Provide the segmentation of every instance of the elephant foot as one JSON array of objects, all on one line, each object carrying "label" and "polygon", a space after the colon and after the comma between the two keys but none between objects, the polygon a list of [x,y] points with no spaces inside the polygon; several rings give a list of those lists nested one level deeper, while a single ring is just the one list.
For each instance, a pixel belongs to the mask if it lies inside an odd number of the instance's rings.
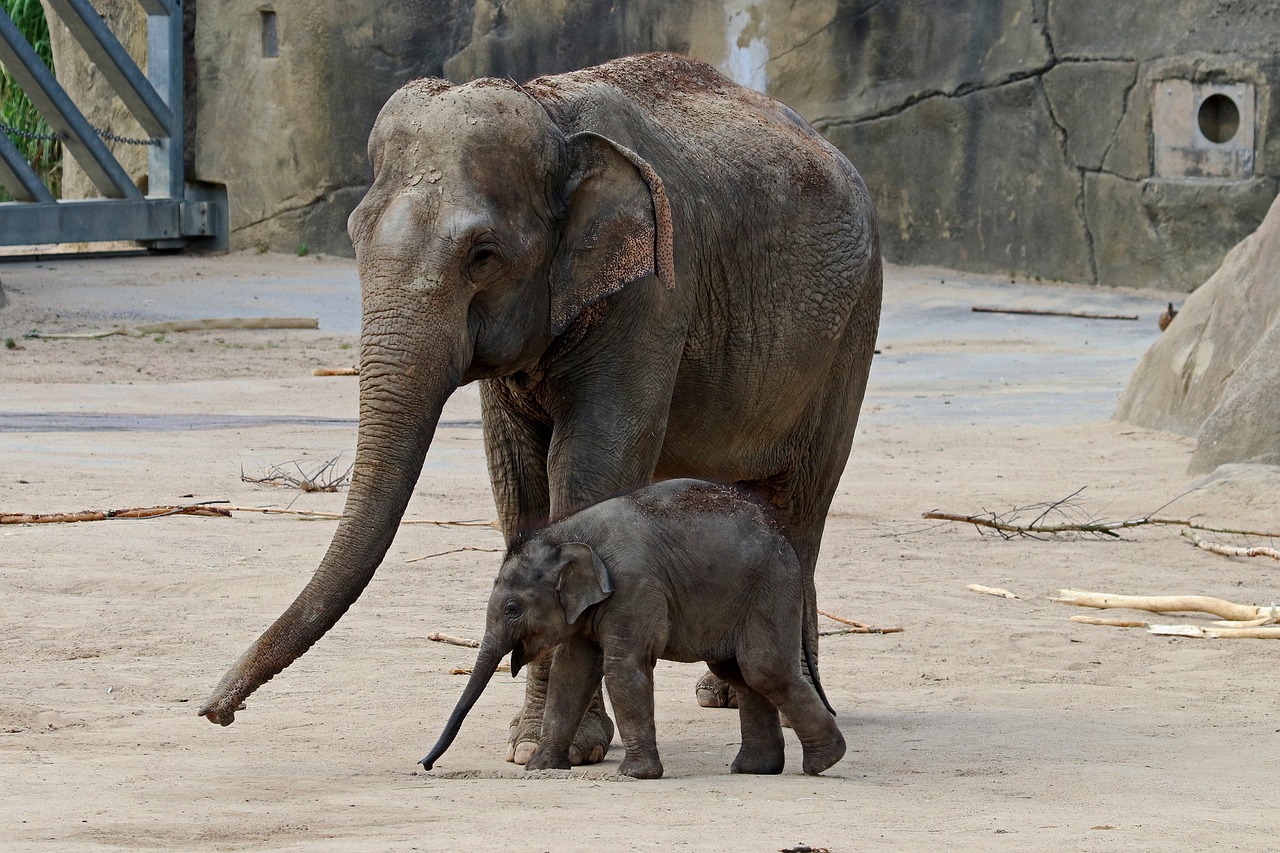
[{"label": "elephant foot", "polygon": [[736,692],[729,683],[708,672],[699,679],[695,689],[697,701],[700,706],[706,708],[738,708],[738,702]]},{"label": "elephant foot", "polygon": [[532,753],[524,764],[526,771],[554,769],[570,769],[572,764],[567,754],[563,751],[556,754],[552,751],[537,747]]},{"label": "elephant foot", "polygon": [[[615,732],[615,727],[597,696],[584,716],[581,724],[567,752],[569,762],[573,766],[599,763],[604,759]],[[541,720],[528,720],[522,716],[513,722],[510,731],[507,761],[527,766],[529,761],[538,749],[541,735]]]},{"label": "elephant foot", "polygon": [[663,767],[657,755],[634,755],[628,754],[619,765],[619,774],[639,779],[658,779],[663,775]]},{"label": "elephant foot", "polygon": [[833,766],[846,754],[846,744],[842,736],[837,732],[835,738],[820,745],[804,747],[802,765],[804,773],[811,775],[817,775]]},{"label": "elephant foot", "polygon": [[775,748],[755,744],[750,746],[744,745],[739,751],[730,767],[730,772],[736,774],[767,775],[776,775],[782,773],[785,765],[785,755],[780,736]]}]

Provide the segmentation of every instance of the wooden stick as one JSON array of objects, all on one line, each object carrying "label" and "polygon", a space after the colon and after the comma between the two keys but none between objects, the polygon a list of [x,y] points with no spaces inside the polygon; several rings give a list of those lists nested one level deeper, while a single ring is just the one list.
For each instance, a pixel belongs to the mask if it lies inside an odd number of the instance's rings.
[{"label": "wooden stick", "polygon": [[134,328],[139,333],[148,334],[193,331],[242,329],[318,329],[318,318],[282,317],[255,317],[253,318],[222,318],[174,321],[139,325]]},{"label": "wooden stick", "polygon": [[1053,316],[1089,319],[1135,321],[1139,319],[1139,315],[1117,314],[1105,314],[1077,311],[1063,311],[972,306],[972,311],[982,313],[995,313],[1020,315]]},{"label": "wooden stick", "polygon": [[1250,531],[1206,526],[1184,519],[1171,519],[1152,517],[1110,522],[1068,523],[1056,525],[1043,525],[1035,524],[1025,525],[1001,521],[993,516],[962,515],[932,511],[921,514],[926,519],[965,523],[1013,534],[1057,534],[1069,532],[1095,533],[1118,538],[1118,530],[1147,526],[1179,526],[1204,532],[1272,538],[1280,538],[1280,532]]},{"label": "wooden stick", "polygon": [[36,331],[29,332],[24,337],[29,339],[52,340],[95,340],[117,335],[128,336],[129,330],[125,327],[119,327],[109,331],[89,333],[43,333]]},{"label": "wooden stick", "polygon": [[1152,625],[1148,627],[1149,633],[1162,636],[1176,636],[1217,639],[1280,639],[1280,626],[1240,628],[1227,628],[1205,627],[1193,625]]},{"label": "wooden stick", "polygon": [[1267,547],[1253,547],[1247,548],[1233,547],[1211,542],[1202,538],[1191,528],[1185,528],[1181,534],[1191,540],[1199,549],[1226,556],[1237,557],[1269,557],[1275,560],[1280,560],[1280,550]]},{"label": "wooden stick", "polygon": [[358,367],[350,368],[318,368],[312,371],[314,376],[359,376],[359,371]]},{"label": "wooden stick", "polygon": [[[248,507],[225,505],[225,509],[232,512],[254,512],[266,514],[280,514],[331,520],[338,520],[342,517],[341,513],[287,509],[267,507]],[[401,520],[400,525],[414,525],[418,524],[451,527],[485,527],[497,529],[497,521],[485,522],[477,520],[457,521],[415,520]]]},{"label": "wooden stick", "polygon": [[887,628],[877,628],[868,624],[838,616],[819,609],[818,614],[826,617],[847,626],[851,630],[840,630],[824,633],[820,631],[820,635],[832,635],[852,633],[866,633],[871,634],[894,633],[902,632],[903,628],[899,626]]},{"label": "wooden stick", "polygon": [[480,642],[473,639],[461,638],[437,632],[428,635],[427,640],[458,646],[473,648],[479,648]]},{"label": "wooden stick", "polygon": [[983,594],[1000,597],[1008,599],[1020,600],[1020,596],[1002,588],[989,587],[977,584],[970,584],[967,588],[968,590]]},{"label": "wooden stick", "polygon": [[1134,627],[1148,627],[1148,623],[1144,621],[1082,615],[1075,615],[1070,617],[1070,621],[1086,624],[1094,625],[1129,628]]},{"label": "wooden stick", "polygon": [[192,505],[186,506],[166,505],[160,506],[102,510],[89,510],[71,513],[30,514],[26,513],[0,513],[0,524],[69,523],[118,519],[137,519],[179,515],[230,517],[230,510],[204,505]]},{"label": "wooden stick", "polygon": [[412,563],[450,554],[470,551],[477,552],[500,553],[505,549],[483,548],[469,546],[465,546],[414,558],[411,558],[404,561],[406,563]]},{"label": "wooden stick", "polygon": [[1147,596],[1117,595],[1062,588],[1051,600],[1056,602],[1103,609],[1124,608],[1163,613],[1174,612],[1201,612],[1208,613],[1230,620],[1254,620],[1271,616],[1272,608],[1239,604],[1207,596]]}]

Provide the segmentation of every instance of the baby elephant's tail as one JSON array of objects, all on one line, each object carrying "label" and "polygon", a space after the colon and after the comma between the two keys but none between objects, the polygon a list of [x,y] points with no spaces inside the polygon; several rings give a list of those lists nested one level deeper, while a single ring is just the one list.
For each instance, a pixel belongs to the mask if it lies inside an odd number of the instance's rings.
[{"label": "baby elephant's tail", "polygon": [[826,695],[819,678],[814,651],[809,642],[809,618],[808,608],[805,606],[802,618],[802,651],[811,681],[823,704],[833,716],[837,716]]}]

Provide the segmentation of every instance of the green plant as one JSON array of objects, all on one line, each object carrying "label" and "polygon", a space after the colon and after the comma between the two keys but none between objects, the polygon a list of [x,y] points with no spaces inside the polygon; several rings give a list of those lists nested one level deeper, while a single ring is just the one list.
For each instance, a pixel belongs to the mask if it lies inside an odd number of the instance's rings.
[{"label": "green plant", "polygon": [[308,248],[305,242],[300,244],[297,251],[297,255],[300,257],[305,257],[308,253]]},{"label": "green plant", "polygon": [[12,350],[17,348],[17,345],[15,339],[11,337],[7,337],[4,342],[4,345],[6,349]]},{"label": "green plant", "polygon": [[155,343],[164,343],[166,339],[165,334],[161,333],[155,335],[153,339]]},{"label": "green plant", "polygon": [[[19,132],[9,132],[9,136],[22,155],[30,162],[39,177],[56,197],[61,195],[62,147],[58,140],[25,137],[21,134],[49,135],[50,128],[6,69],[0,67],[0,123]],[[40,0],[0,0],[0,5],[27,39],[43,62],[52,70],[53,66],[49,29]],[[10,196],[0,187],[0,200],[10,200]]]}]

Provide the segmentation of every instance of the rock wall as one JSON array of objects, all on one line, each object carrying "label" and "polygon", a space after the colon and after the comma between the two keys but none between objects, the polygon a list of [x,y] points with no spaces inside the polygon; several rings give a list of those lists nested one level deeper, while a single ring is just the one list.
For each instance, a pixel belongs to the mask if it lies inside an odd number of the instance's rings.
[{"label": "rock wall", "polygon": [[[1280,166],[1275,88],[1280,76],[1280,5],[1263,0],[1171,0],[1165,3],[1121,3],[1114,0],[419,0],[403,3],[321,0],[304,6],[234,0],[187,0],[195,9],[194,178],[228,185],[234,246],[349,252],[344,222],[369,180],[364,141],[381,104],[402,82],[432,74],[460,81],[487,74],[525,79],[647,50],[675,50],[706,59],[734,79],[785,100],[843,149],[863,173],[880,209],[886,257],[894,261],[1101,284],[1192,289],[1215,269],[1228,249],[1258,226],[1276,192]],[[1227,98],[1237,113],[1234,127],[1214,109],[1208,138],[1199,126],[1207,105]],[[274,55],[268,55],[267,19],[272,19]]]}]

